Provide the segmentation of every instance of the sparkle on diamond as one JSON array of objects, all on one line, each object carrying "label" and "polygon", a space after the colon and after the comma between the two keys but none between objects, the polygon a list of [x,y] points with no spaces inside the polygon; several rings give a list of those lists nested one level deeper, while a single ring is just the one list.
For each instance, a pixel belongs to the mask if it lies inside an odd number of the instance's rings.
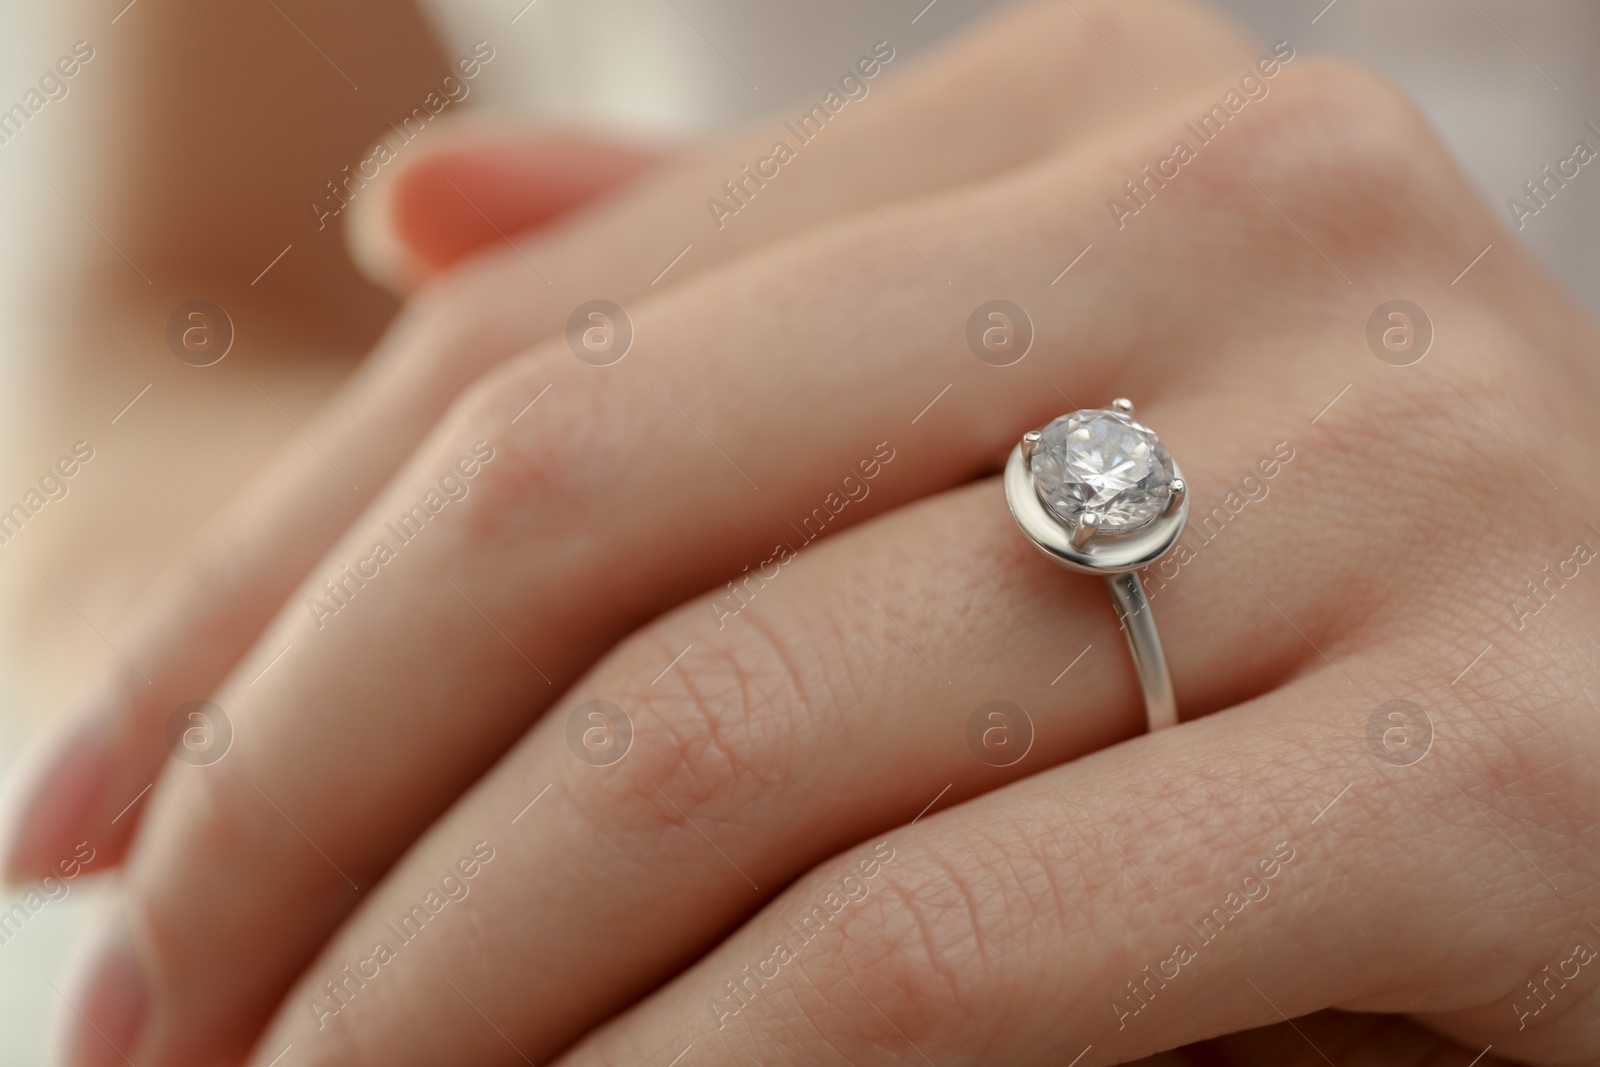
[{"label": "sparkle on diamond", "polygon": [[1044,430],[1030,460],[1031,470],[1040,499],[1055,516],[1074,526],[1088,513],[1098,514],[1102,532],[1124,533],[1143,527],[1160,515],[1170,498],[1174,475],[1171,457],[1154,433],[1132,419],[1109,410],[1080,410],[1053,420]]}]

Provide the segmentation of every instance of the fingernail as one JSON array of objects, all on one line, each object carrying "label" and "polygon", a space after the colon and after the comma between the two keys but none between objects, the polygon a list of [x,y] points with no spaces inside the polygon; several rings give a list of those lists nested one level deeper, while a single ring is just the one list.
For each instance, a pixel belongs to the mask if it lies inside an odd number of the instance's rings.
[{"label": "fingernail", "polygon": [[146,1016],[147,994],[143,968],[134,948],[125,917],[119,912],[96,932],[79,979],[68,984],[58,1029],[61,1053],[57,1061],[67,1067],[107,1067],[129,1063]]},{"label": "fingernail", "polygon": [[359,269],[371,280],[402,296],[417,286],[429,273],[427,266],[409,247],[401,237],[394,218],[394,180],[383,180],[370,188],[372,195],[355,198],[348,215],[344,218],[346,247]]},{"label": "fingernail", "polygon": [[97,711],[56,726],[25,755],[8,779],[0,805],[0,877],[10,883],[53,873],[58,863],[72,856],[74,845],[90,838],[89,828],[107,790],[113,765],[113,750],[106,714]]}]

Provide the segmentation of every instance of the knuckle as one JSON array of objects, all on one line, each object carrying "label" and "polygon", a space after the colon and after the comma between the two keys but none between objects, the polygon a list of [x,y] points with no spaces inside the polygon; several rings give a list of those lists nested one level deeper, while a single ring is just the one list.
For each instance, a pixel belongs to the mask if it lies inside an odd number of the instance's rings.
[{"label": "knuckle", "polygon": [[1081,0],[1075,12],[1072,7],[1043,0],[1030,0],[1015,7],[1004,16],[1000,28],[1010,44],[1020,43],[1021,47],[1032,48],[1045,41],[1057,48],[1064,42],[1077,49],[1086,49],[1095,33],[1090,21],[1115,35],[1117,31],[1136,32],[1149,27],[1153,21],[1142,7],[1104,0]]},{"label": "knuckle", "polygon": [[1015,844],[986,839],[962,842],[960,857],[930,848],[904,849],[885,864],[880,881],[856,904],[837,889],[846,883],[835,869],[807,881],[798,902],[806,911],[790,928],[808,930],[827,919],[832,936],[818,935],[819,952],[800,951],[804,980],[816,990],[810,1025],[824,1033],[831,1019],[845,1018],[877,1028],[887,1016],[895,1027],[878,1036],[893,1043],[899,1037],[922,1048],[949,1047],[987,1016],[1014,960],[1007,958],[1029,941],[1027,931],[1042,920],[1056,894],[1046,885],[1048,875],[1014,848]]},{"label": "knuckle", "polygon": [[194,970],[217,951],[217,940],[233,936],[238,931],[219,928],[219,916],[196,922],[195,903],[220,884],[256,866],[255,856],[274,853],[267,844],[290,848],[289,842],[279,839],[245,793],[247,772],[239,772],[239,760],[224,760],[200,774],[166,774],[157,785],[130,866],[128,901],[139,919],[155,969],[165,982],[179,986],[195,977]]},{"label": "knuckle", "polygon": [[1381,462],[1397,484],[1404,485],[1412,504],[1403,515],[1426,551],[1437,551],[1441,522],[1449,522],[1459,534],[1476,536],[1482,517],[1516,502],[1509,497],[1532,495],[1534,474],[1524,457],[1489,427],[1483,413],[1505,408],[1506,398],[1526,392],[1515,367],[1487,365],[1457,379],[1442,372],[1418,366],[1415,373],[1372,380],[1361,401],[1327,428],[1328,461],[1350,472],[1363,464]]},{"label": "knuckle", "polygon": [[[596,501],[606,468],[614,459],[606,442],[618,439],[605,428],[617,405],[607,402],[605,384],[594,376],[575,372],[558,352],[539,351],[515,358],[470,385],[455,402],[446,419],[434,461],[463,475],[473,469],[471,489],[462,500],[467,533],[477,540],[520,539],[570,528]],[[436,478],[438,470],[419,470],[421,477]]]},{"label": "knuckle", "polygon": [[1030,0],[1008,12],[1002,25],[1024,48],[1041,47],[1047,43],[1054,52],[1063,39],[1099,58],[1105,42],[1102,32],[1114,39],[1122,40],[1161,37],[1177,38],[1197,26],[1217,26],[1220,21],[1200,5],[1188,0],[1151,0],[1131,5],[1122,0],[1081,0],[1073,5],[1062,5],[1051,0]]},{"label": "knuckle", "polygon": [[[1123,938],[1105,935],[1126,923],[1128,859],[1101,834],[1131,835],[1140,820],[1174,817],[1145,812],[1128,821],[1103,820],[1098,829],[1067,828],[1038,808],[994,809],[978,834],[971,827],[929,828],[894,851],[888,840],[876,846],[882,869],[874,880],[863,867],[858,903],[833,889],[846,886],[839,864],[824,865],[785,896],[787,932],[808,930],[804,917],[830,918],[826,933],[797,948],[799,994],[786,999],[801,1016],[779,1020],[779,1025],[800,1025],[827,1045],[840,1025],[870,1028],[874,1039],[907,1052],[970,1046],[973,1033],[992,1028],[1014,998],[1046,975],[1059,997],[1090,999],[1102,993],[1103,972],[1094,966],[1055,968],[1038,953],[1041,943],[1089,959],[1124,951]],[[1203,831],[1225,844],[1237,836],[1237,824],[1220,809]]]},{"label": "knuckle", "polygon": [[1438,146],[1426,117],[1402,89],[1369,69],[1343,61],[1313,60],[1286,66],[1277,90],[1281,97],[1276,108],[1265,109],[1271,117],[1260,126],[1261,152],[1277,149],[1291,155],[1290,165],[1333,168],[1335,177],[1411,175]]},{"label": "knuckle", "polygon": [[1178,83],[1205,79],[1234,56],[1247,53],[1244,42],[1234,28],[1208,9],[1189,0],[1148,0],[1134,5],[1121,0],[1084,0],[1072,5],[1035,0],[1018,5],[999,17],[990,32],[976,36],[969,62],[982,70],[974,71],[952,63],[945,73],[963,94],[969,94],[975,76],[985,75],[1014,110],[1036,109],[1046,122],[1063,124],[1063,129],[1098,129],[1106,117],[1100,110],[1081,107],[1083,93],[1104,94],[1109,81],[1144,86],[1143,76],[1106,43],[1112,41]]},{"label": "knuckle", "polygon": [[[1476,202],[1425,116],[1402,90],[1374,72],[1346,62],[1307,59],[1284,66],[1255,113],[1227,123],[1217,138],[1219,195],[1263,218],[1276,215],[1244,179],[1249,179],[1322,248],[1337,248],[1374,266],[1434,258],[1457,242],[1440,239],[1461,232],[1463,215]],[[1302,239],[1275,217],[1272,229],[1286,243]]]},{"label": "knuckle", "polygon": [[[1027,0],[1001,13],[986,36],[978,39],[977,50],[983,59],[999,63],[1023,50],[1024,54],[1043,49],[1047,43],[1057,54],[1065,46],[1076,59],[1089,43],[1084,31],[1092,32],[1084,19],[1112,18],[1121,23],[1127,14],[1119,10],[1104,12],[1102,0],[1084,0],[1078,5],[1083,15],[1076,13],[1069,7],[1044,0]],[[1075,64],[1059,64],[1069,68]]]},{"label": "knuckle", "polygon": [[[797,726],[811,720],[811,702],[803,682],[810,658],[795,637],[766,622],[706,634],[683,624],[681,612],[622,646],[594,689],[626,710],[634,724],[633,748],[595,799],[613,822],[618,809],[643,812],[642,834],[659,834],[661,822],[706,821],[726,826],[764,818],[754,807],[757,799],[782,796],[790,779]],[[703,611],[705,606],[695,603],[682,611]]]},{"label": "knuckle", "polygon": [[[1418,582],[1462,593],[1483,591],[1476,577],[1462,577],[1463,558],[1477,555],[1488,574],[1498,570],[1487,561],[1506,563],[1515,546],[1481,520],[1484,514],[1499,514],[1509,503],[1506,486],[1526,483],[1522,459],[1485,426],[1466,398],[1476,391],[1468,384],[1465,395],[1444,376],[1417,366],[1416,373],[1363,380],[1361,398],[1337,419],[1318,423],[1322,434],[1315,450],[1308,450],[1309,476],[1323,478],[1341,501],[1359,497],[1356,472],[1383,469],[1386,481],[1405,503],[1388,511],[1384,519],[1385,558],[1376,565],[1369,561],[1366,575],[1354,578],[1369,605],[1392,605],[1410,619],[1414,610],[1438,613],[1439,601],[1402,592],[1393,577],[1402,566]],[[1406,635],[1405,646],[1413,648],[1441,628],[1433,625]],[[1461,619],[1477,618],[1477,611],[1459,613]],[[1470,644],[1473,636],[1456,636]],[[1473,398],[1481,408],[1486,400]]]},{"label": "knuckle", "polygon": [[195,648],[220,670],[231,664],[232,641],[253,637],[261,625],[260,615],[263,596],[249,532],[232,523],[226,526],[213,525],[200,534],[170,572],[173,579],[158,587],[152,610],[161,623],[140,636],[141,641],[166,632],[174,625],[181,627]]}]

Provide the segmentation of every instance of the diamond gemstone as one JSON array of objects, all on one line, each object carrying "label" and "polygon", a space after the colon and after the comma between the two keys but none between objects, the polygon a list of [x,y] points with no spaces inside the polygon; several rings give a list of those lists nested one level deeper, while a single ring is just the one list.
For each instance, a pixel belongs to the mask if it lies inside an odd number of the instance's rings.
[{"label": "diamond gemstone", "polygon": [[1174,472],[1171,457],[1154,432],[1128,417],[1110,410],[1079,410],[1056,419],[1044,428],[1030,459],[1030,468],[1040,500],[1053,515],[1074,527],[1086,514],[1098,514],[1101,532],[1128,533],[1147,525],[1161,514],[1171,497]]}]

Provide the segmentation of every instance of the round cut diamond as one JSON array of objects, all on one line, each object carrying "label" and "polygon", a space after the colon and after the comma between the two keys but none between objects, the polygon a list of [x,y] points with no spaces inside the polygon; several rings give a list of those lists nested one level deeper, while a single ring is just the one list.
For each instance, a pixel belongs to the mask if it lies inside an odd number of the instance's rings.
[{"label": "round cut diamond", "polygon": [[1074,527],[1086,514],[1097,514],[1102,533],[1127,533],[1147,525],[1162,513],[1171,497],[1174,472],[1171,457],[1154,432],[1128,417],[1109,410],[1080,410],[1056,419],[1043,429],[1030,459],[1030,468],[1040,499],[1051,513]]}]

